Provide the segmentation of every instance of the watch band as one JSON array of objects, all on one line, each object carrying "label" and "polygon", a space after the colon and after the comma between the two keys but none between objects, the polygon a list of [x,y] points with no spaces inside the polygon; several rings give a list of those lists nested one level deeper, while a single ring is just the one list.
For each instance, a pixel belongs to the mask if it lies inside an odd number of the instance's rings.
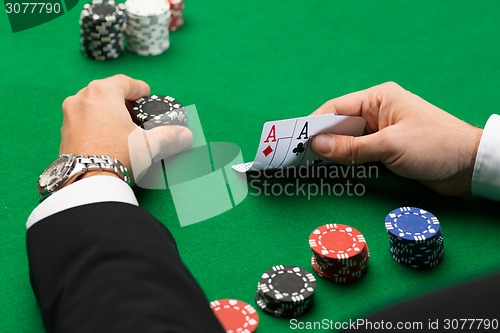
[{"label": "watch band", "polygon": [[76,163],[80,163],[86,168],[86,172],[96,170],[113,172],[129,185],[132,185],[130,174],[125,166],[120,162],[116,159],[114,159],[109,156],[102,155],[98,156],[94,155],[90,155],[86,157],[81,155],[76,157]]},{"label": "watch band", "polygon": [[[85,156],[78,154],[61,154],[59,158],[50,165],[41,175],[38,182],[38,191],[40,194],[40,203],[69,182],[77,181],[81,176],[90,171],[107,171],[112,172],[129,185],[132,186],[132,180],[129,172],[125,166],[116,159],[109,156],[103,155],[98,156],[94,155]],[[57,170],[58,163],[63,165],[62,169]]]}]

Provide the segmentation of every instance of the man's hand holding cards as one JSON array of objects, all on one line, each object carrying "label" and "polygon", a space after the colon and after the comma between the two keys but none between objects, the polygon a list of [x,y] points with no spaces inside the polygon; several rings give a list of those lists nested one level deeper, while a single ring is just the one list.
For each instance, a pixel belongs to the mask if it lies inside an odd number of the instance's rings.
[{"label": "man's hand holding cards", "polygon": [[310,146],[311,139],[316,135],[324,133],[329,133],[345,135],[358,136],[362,135],[367,121],[363,117],[338,115],[330,114],[312,115],[311,116],[266,122],[263,127],[258,150],[254,161],[242,164],[234,165],[231,167],[236,171],[241,172],[276,169],[288,167],[293,167],[324,164],[329,163],[316,155],[312,150]]}]

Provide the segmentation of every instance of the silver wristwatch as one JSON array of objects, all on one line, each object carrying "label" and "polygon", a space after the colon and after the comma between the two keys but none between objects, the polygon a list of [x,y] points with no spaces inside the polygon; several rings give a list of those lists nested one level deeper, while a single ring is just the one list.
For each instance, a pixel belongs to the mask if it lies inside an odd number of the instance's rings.
[{"label": "silver wristwatch", "polygon": [[96,170],[113,172],[121,179],[131,186],[132,183],[129,172],[125,166],[119,161],[108,156],[101,155],[101,156],[90,155],[86,157],[78,154],[61,154],[40,176],[38,182],[38,190],[40,194],[40,202],[65,185],[71,183],[84,174],[89,171]]}]

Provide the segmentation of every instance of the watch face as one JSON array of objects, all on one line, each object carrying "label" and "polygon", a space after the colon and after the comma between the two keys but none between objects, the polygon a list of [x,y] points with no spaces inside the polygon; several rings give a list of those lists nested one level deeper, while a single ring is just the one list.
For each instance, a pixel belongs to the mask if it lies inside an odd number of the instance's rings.
[{"label": "watch face", "polygon": [[39,181],[39,185],[41,188],[45,188],[53,186],[61,181],[67,173],[71,166],[68,162],[70,162],[70,156],[62,155],[47,168],[40,177]]}]

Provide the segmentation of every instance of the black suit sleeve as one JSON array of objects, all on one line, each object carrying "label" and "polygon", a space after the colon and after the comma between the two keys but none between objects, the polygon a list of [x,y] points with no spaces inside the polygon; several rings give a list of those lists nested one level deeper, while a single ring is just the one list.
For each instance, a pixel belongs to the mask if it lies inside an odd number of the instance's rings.
[{"label": "black suit sleeve", "polygon": [[185,332],[225,332],[210,309],[208,302],[202,291],[179,257],[175,242],[168,230],[144,209],[129,204],[106,202],[76,207],[56,214],[36,223],[28,230],[27,241],[31,283],[41,309],[47,332],[81,333],[118,332],[122,333]]}]

